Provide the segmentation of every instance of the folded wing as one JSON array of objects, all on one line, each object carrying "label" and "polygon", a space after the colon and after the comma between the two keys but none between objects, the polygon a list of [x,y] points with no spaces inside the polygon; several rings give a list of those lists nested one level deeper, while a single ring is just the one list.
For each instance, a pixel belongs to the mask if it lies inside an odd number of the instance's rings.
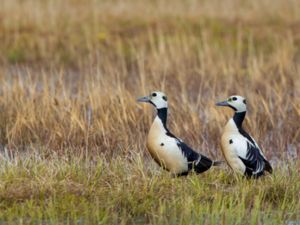
[{"label": "folded wing", "polygon": [[188,160],[188,164],[189,170],[193,170],[198,173],[201,173],[207,170],[211,167],[213,162],[208,158],[207,157],[196,152],[183,142],[177,139],[177,144],[187,159]]},{"label": "folded wing", "polygon": [[245,164],[246,168],[245,174],[248,176],[253,176],[258,177],[264,174],[264,170],[266,170],[271,173],[272,172],[272,168],[268,161],[265,158],[261,151],[258,147],[257,145],[253,144],[253,142],[251,142],[247,141],[247,152],[245,157],[243,157],[239,156],[239,157],[243,162]]}]

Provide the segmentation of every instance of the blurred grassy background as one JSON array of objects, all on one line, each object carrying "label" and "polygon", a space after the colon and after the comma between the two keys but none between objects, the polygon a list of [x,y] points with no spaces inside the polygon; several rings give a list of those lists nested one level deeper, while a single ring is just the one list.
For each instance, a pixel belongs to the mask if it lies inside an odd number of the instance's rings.
[{"label": "blurred grassy background", "polygon": [[83,1],[79,0],[57,1],[12,0],[1,2],[0,13],[0,77],[2,82],[0,99],[1,109],[1,142],[10,146],[22,147],[32,145],[43,146],[50,150],[63,151],[67,149],[98,153],[144,152],[144,140],[152,118],[149,107],[145,111],[135,103],[136,97],[157,89],[165,91],[169,96],[171,106],[170,124],[175,133],[181,136],[198,149],[215,157],[221,153],[218,149],[220,133],[230,112],[215,108],[214,103],[232,94],[239,94],[247,97],[249,104],[249,115],[247,123],[252,134],[264,148],[268,158],[286,157],[288,150],[295,154],[299,153],[300,89],[299,69],[300,5],[299,1],[238,1],[234,0],[218,1],[138,1],[134,0],[120,1]]}]

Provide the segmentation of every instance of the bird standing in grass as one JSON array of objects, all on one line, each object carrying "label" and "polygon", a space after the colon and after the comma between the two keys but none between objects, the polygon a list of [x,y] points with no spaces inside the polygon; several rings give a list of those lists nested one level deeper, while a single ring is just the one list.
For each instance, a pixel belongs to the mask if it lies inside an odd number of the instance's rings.
[{"label": "bird standing in grass", "polygon": [[230,119],[226,125],[221,139],[221,145],[223,154],[226,160],[229,165],[234,171],[242,173],[248,177],[252,177],[256,178],[262,175],[264,175],[265,171],[272,173],[272,168],[270,164],[267,160],[259,147],[253,138],[243,129],[242,124],[246,114],[246,98],[239,96],[231,96],[225,101],[216,103],[217,106],[227,106],[231,108],[235,111],[233,118]]},{"label": "bird standing in grass", "polygon": [[196,152],[192,149],[186,144],[175,136],[168,130],[167,125],[167,120],[168,102],[167,97],[164,93],[160,92],[153,92],[148,96],[142,97],[138,99],[138,102],[146,102],[152,104],[157,110],[157,116],[156,116],[148,134],[147,147],[152,157],[160,166],[169,171],[177,175],[187,175],[190,171],[194,171],[197,173],[201,173],[207,170],[212,166],[220,164]]}]

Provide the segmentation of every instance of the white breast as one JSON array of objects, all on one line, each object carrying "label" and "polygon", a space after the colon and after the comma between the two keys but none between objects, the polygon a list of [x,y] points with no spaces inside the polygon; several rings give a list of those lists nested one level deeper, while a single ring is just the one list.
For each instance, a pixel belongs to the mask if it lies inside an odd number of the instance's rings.
[{"label": "white breast", "polygon": [[222,151],[227,162],[231,168],[235,171],[239,172],[244,173],[246,169],[245,165],[239,157],[246,158],[247,150],[247,141],[245,137],[240,134],[233,120],[234,119],[230,119],[226,125],[221,139],[221,143]]},{"label": "white breast", "polygon": [[177,145],[176,139],[166,135],[166,131],[160,119],[156,117],[149,131],[147,143],[147,147],[152,157],[163,167],[173,173],[179,174],[188,171],[188,163],[182,152]]}]

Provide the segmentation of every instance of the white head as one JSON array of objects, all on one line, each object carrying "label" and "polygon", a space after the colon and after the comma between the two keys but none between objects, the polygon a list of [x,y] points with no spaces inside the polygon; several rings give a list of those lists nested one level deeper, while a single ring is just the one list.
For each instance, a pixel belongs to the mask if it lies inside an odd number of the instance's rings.
[{"label": "white head", "polygon": [[166,108],[168,107],[167,97],[163,92],[155,91],[148,96],[142,97],[137,99],[138,102],[145,102],[150,103],[156,107],[157,109]]},{"label": "white head", "polygon": [[246,112],[246,99],[244,97],[236,95],[232,95],[234,96],[231,96],[226,100],[225,101],[216,103],[217,106],[227,106],[231,108],[236,112]]}]

